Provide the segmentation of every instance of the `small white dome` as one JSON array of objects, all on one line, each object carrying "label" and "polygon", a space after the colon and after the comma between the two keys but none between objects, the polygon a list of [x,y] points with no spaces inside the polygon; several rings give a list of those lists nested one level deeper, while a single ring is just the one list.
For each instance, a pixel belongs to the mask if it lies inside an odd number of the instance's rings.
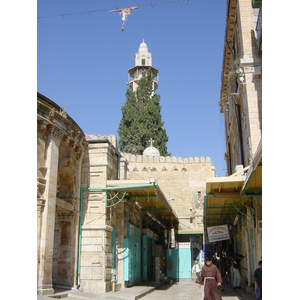
[{"label": "small white dome", "polygon": [[139,50],[139,52],[148,52],[148,48],[145,42],[144,43],[144,39],[143,41],[140,45]]},{"label": "small white dome", "polygon": [[151,145],[147,148],[144,150],[143,155],[144,156],[160,156],[160,153],[158,149],[154,147],[153,147],[152,143],[153,141],[151,137],[150,141]]},{"label": "small white dome", "polygon": [[144,156],[160,156],[160,153],[158,149],[152,146],[153,147],[149,147],[144,150],[143,155]]}]

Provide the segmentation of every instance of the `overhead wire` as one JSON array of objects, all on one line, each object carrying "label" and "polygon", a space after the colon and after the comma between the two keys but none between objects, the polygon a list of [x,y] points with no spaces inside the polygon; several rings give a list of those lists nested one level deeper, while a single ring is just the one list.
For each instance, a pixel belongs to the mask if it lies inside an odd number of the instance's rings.
[{"label": "overhead wire", "polygon": [[[60,17],[64,18],[66,16],[80,15],[84,15],[86,14],[91,15],[91,13],[107,12],[116,9],[118,9],[118,7],[116,8],[102,9],[92,10],[77,12],[65,13],[53,15],[36,17],[38,18],[37,19],[56,18]],[[175,0],[171,1],[166,1],[139,5],[138,7],[152,7],[160,5],[165,5],[176,4],[181,2],[185,2],[187,5],[190,0]]]}]

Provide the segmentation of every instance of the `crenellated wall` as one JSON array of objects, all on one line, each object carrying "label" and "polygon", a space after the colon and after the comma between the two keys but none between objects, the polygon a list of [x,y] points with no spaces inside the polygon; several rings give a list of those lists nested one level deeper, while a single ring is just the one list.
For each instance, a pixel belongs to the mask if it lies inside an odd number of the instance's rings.
[{"label": "crenellated wall", "polygon": [[206,177],[215,177],[215,169],[209,157],[192,157],[188,158],[174,157],[152,156],[134,155],[126,153],[121,153],[124,158],[128,161],[127,176],[128,180],[137,180],[141,179],[146,180],[154,178],[161,189],[179,218],[179,229],[189,231],[203,231],[203,214],[204,196],[206,192]]},{"label": "crenellated wall", "polygon": [[210,157],[205,157],[201,156],[200,158],[198,157],[193,157],[185,158],[173,156],[174,157],[168,156],[149,156],[137,155],[126,153],[122,153],[122,156],[126,158],[129,162],[152,162],[150,163],[156,162],[161,163],[166,162],[164,163],[183,164],[206,163],[211,163],[211,161]]}]

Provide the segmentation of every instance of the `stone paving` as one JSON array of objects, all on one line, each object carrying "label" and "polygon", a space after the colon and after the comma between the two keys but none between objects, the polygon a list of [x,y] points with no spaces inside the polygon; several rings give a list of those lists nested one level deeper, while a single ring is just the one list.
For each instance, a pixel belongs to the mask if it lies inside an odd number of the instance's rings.
[{"label": "stone paving", "polygon": [[[157,299],[170,300],[179,299],[186,300],[184,299],[193,300],[199,300],[203,299],[203,287],[199,288],[198,284],[196,284],[193,280],[187,279],[185,280],[181,280],[177,283],[173,283],[172,285],[163,285],[159,287],[154,291],[146,296],[142,297],[142,300],[153,300]],[[255,300],[254,289],[247,293],[245,289],[240,289],[234,290],[229,283],[224,283],[220,289],[223,300]]]},{"label": "stone paving", "polygon": [[[162,283],[156,284],[151,282],[143,283],[130,288],[125,288],[104,294],[100,294],[84,293],[77,290],[73,290],[55,293],[54,295],[48,296],[37,296],[37,300],[65,299],[80,300],[101,300],[105,299],[114,300],[126,299],[135,300],[139,299],[146,300],[158,300],[156,299],[171,300],[177,299],[184,300],[199,300],[203,299],[203,287],[199,288],[198,284],[192,279],[181,279],[180,281],[169,284]],[[245,287],[242,289],[233,289],[230,283],[225,282],[220,289],[223,300],[255,300],[254,287]]]}]

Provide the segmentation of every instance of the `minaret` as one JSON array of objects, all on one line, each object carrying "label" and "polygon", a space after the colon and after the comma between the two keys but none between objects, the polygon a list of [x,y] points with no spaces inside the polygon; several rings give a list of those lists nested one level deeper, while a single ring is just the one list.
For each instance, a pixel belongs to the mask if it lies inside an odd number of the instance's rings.
[{"label": "minaret", "polygon": [[144,72],[151,68],[151,70],[153,77],[153,93],[158,87],[158,70],[152,67],[152,56],[150,52],[149,53],[148,48],[146,44],[143,39],[143,41],[140,45],[139,50],[138,52],[134,54],[135,60],[135,67],[131,68],[128,72],[128,82],[129,88],[133,91],[137,90],[138,84],[138,83],[143,73]]}]

